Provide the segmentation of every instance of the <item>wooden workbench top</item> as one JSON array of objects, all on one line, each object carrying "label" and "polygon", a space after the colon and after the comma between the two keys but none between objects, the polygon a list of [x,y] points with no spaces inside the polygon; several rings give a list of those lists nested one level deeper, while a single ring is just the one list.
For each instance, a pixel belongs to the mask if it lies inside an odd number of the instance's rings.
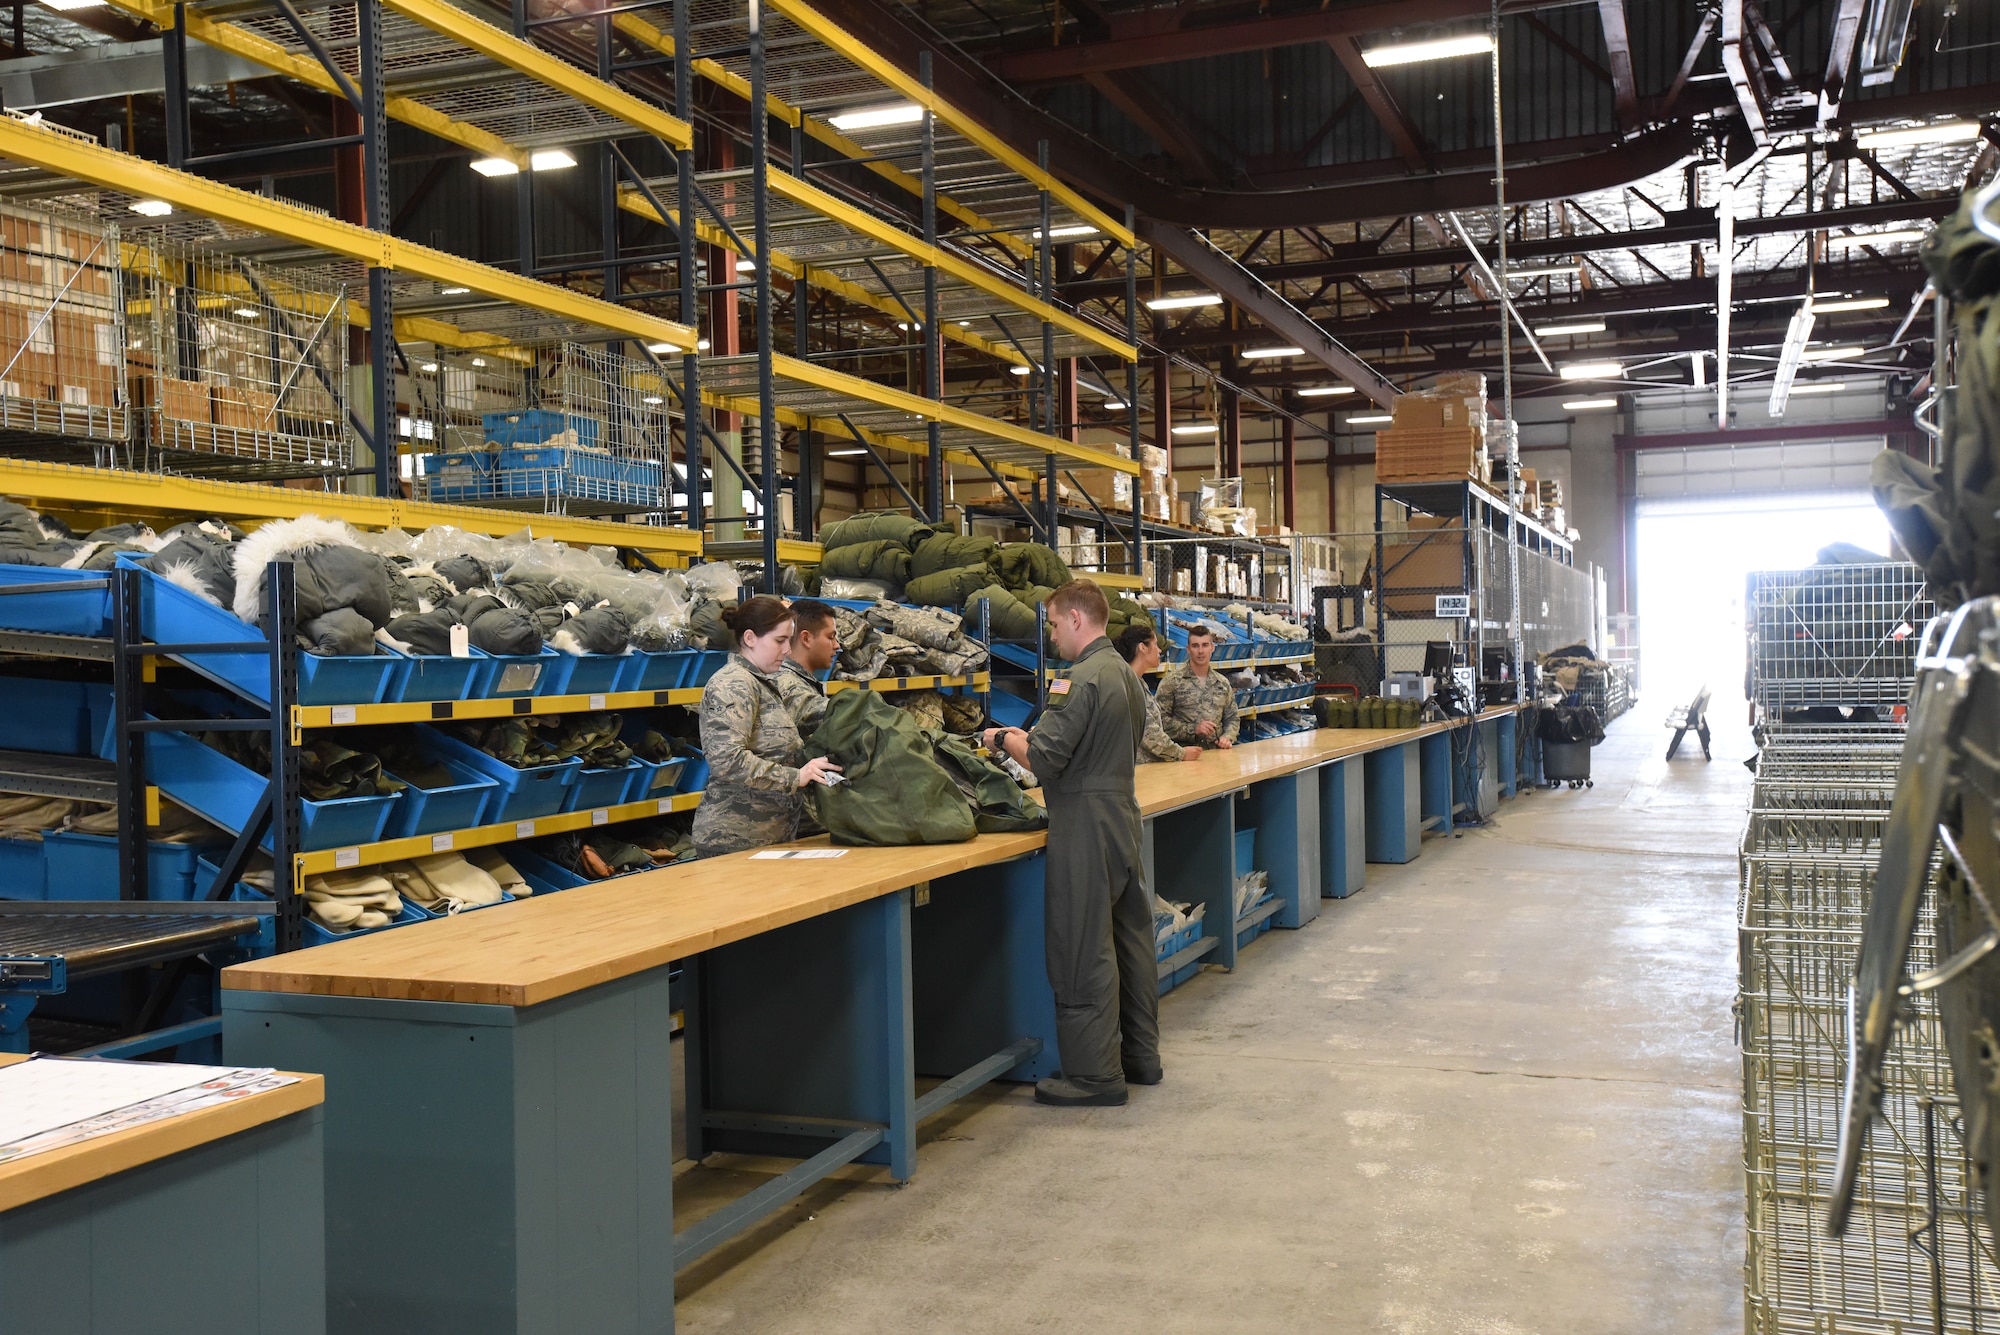
[{"label": "wooden workbench top", "polygon": [[[933,879],[1036,852],[1046,844],[1044,833],[981,835],[965,844],[849,849],[841,858],[793,862],[753,861],[749,852],[676,865],[251,962],[224,969],[223,987],[232,990],[519,1006],[534,1005]],[[1404,743],[1457,725],[1459,720],[1408,730],[1322,730],[1207,752],[1197,763],[1141,765],[1135,783],[1143,814],[1155,815],[1219,796],[1254,782]],[[825,837],[779,847],[826,847]]]},{"label": "wooden workbench top", "polygon": [[[49,1151],[0,1164],[0,1213],[247,1131],[323,1103],[325,1086],[319,1074],[300,1074],[295,1083],[244,1097],[232,1102],[149,1123]],[[29,1058],[18,1054],[0,1054],[0,1068]]]}]

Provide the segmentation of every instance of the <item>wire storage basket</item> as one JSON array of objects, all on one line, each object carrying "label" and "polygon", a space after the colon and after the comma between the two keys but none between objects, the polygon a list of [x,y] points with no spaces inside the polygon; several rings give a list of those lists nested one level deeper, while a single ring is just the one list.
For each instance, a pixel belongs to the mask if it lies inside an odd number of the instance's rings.
[{"label": "wire storage basket", "polygon": [[[1883,1116],[1871,1133],[1852,1220],[1843,1238],[1830,1237],[1826,1225],[1844,1106],[1849,1039],[1849,996],[1902,745],[1888,728],[1767,728],[1741,857],[1738,1024],[1743,1073],[1743,1145],[1746,1193],[1745,1329],[1755,1335],[1889,1335],[1920,1331],[1974,1332],[2000,1330],[2000,1275],[1973,1191],[1973,1169],[1951,1080],[1935,992],[1912,995],[1884,1072]],[[1937,956],[1932,911],[1926,904],[1910,962],[1913,972],[1928,968]]]},{"label": "wire storage basket", "polygon": [[1923,626],[1935,614],[1920,568],[1910,562],[1818,566],[1796,570],[1752,572],[1747,578],[1746,603],[1752,695],[1763,714],[1819,706],[1895,706],[1905,704],[1914,683],[1917,648]]},{"label": "wire storage basket", "polygon": [[347,394],[348,296],[344,283],[306,268],[275,269],[220,251],[140,231],[128,291],[131,350],[148,466],[158,471],[240,480],[343,477],[354,463]]},{"label": "wire storage basket", "polygon": [[16,452],[61,458],[60,441],[122,443],[130,436],[126,391],[126,345],[119,228],[60,206],[0,205],[0,442]]}]

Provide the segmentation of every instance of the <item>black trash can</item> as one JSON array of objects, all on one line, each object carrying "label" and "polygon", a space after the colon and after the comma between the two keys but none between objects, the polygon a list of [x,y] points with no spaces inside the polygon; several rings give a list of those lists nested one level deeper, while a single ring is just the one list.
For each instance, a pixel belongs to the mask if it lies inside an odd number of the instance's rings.
[{"label": "black trash can", "polygon": [[1552,787],[1566,782],[1574,787],[1591,784],[1591,744],[1587,742],[1551,742],[1545,740],[1542,745],[1543,777]]}]

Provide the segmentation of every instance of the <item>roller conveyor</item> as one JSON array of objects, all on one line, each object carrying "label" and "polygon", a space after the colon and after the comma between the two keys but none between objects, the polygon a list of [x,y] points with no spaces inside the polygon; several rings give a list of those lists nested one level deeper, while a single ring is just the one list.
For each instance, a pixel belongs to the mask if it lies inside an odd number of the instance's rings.
[{"label": "roller conveyor", "polygon": [[70,980],[182,958],[228,943],[259,930],[259,918],[241,905],[176,904],[78,901],[73,903],[0,903],[0,992],[59,993]]}]

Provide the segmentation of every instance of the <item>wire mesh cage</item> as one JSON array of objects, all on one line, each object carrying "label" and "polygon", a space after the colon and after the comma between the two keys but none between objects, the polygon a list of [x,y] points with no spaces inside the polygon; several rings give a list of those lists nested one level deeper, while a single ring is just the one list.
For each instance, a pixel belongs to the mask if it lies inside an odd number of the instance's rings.
[{"label": "wire mesh cage", "polygon": [[[1851,1224],[1840,1240],[1825,1231],[1845,1096],[1851,987],[1900,746],[1881,730],[1864,728],[1841,744],[1838,729],[1785,730],[1768,728],[1743,846],[1739,931],[1739,1038],[1743,1067],[1743,1124],[1746,1185],[1746,1329],[1759,1335],[1992,1330],[2000,1323],[2000,1274],[1972,1192],[1973,1172],[1950,1079],[1935,993],[1914,994],[1884,1073],[1883,1119],[1873,1129]],[[1913,971],[1928,968],[1938,952],[1927,906],[1910,961]]]},{"label": "wire mesh cage", "polygon": [[344,284],[307,268],[276,270],[227,253],[141,231],[127,287],[131,359],[149,465],[159,470],[236,480],[344,476],[354,461],[347,400],[348,294]]},{"label": "wire mesh cage", "polygon": [[1910,563],[1870,563],[1751,573],[1747,578],[1746,605],[1753,698],[1763,712],[1820,706],[1890,706],[1904,704],[1914,683],[1916,655],[1922,628],[1935,613],[1919,567]]},{"label": "wire mesh cage", "polygon": [[569,343],[544,348],[440,353],[415,366],[408,390],[411,408],[407,423],[415,458],[412,472],[419,494],[428,499],[570,515],[656,513],[665,509],[672,434],[682,416],[662,375],[652,364],[594,347]]},{"label": "wire mesh cage", "polygon": [[56,439],[113,443],[128,439],[129,421],[126,393],[126,346],[119,229],[85,214],[60,207],[0,204],[0,440],[12,446],[42,447]]}]

